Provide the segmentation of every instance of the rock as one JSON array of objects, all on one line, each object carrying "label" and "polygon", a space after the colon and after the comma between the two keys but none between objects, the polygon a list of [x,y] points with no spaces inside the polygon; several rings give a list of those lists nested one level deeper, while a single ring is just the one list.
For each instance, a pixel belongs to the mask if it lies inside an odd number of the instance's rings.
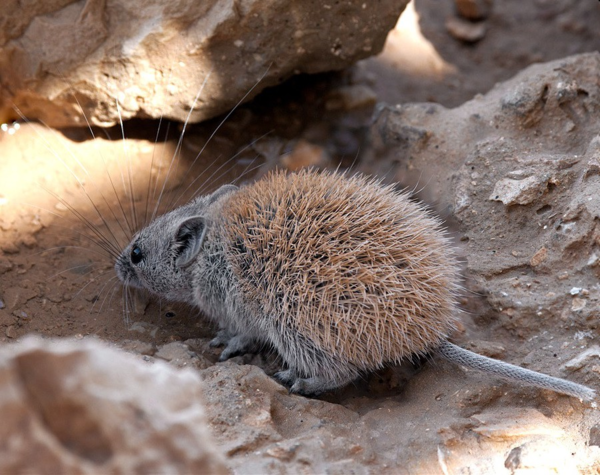
[{"label": "rock", "polygon": [[499,201],[508,206],[517,204],[521,205],[525,205],[533,202],[543,193],[546,188],[546,184],[542,177],[535,176],[531,176],[521,180],[517,180],[506,178],[498,181],[495,186],[489,199],[493,201]]},{"label": "rock", "polygon": [[130,326],[129,331],[133,331],[138,332],[144,334],[149,334],[154,339],[159,329],[159,327],[153,324],[146,322],[135,322]]},{"label": "rock", "polygon": [[455,17],[449,17],[445,24],[447,30],[454,38],[467,43],[473,43],[481,40],[485,36],[487,28],[484,22],[475,23]]},{"label": "rock", "polygon": [[593,361],[600,362],[600,346],[596,345],[593,346],[585,350],[578,355],[574,358],[568,361],[563,365],[563,369],[570,371],[577,371],[581,369],[589,366],[591,368]]},{"label": "rock", "polygon": [[474,415],[470,418],[476,422],[477,426],[473,428],[473,431],[484,437],[501,441],[533,436],[548,436],[556,438],[560,438],[565,435],[564,431],[557,425],[538,411],[534,409],[527,409],[511,408],[513,409],[502,411],[494,411]]},{"label": "rock", "polygon": [[153,344],[136,340],[124,340],[118,345],[121,349],[127,352],[147,356],[153,356],[157,350]]},{"label": "rock", "polygon": [[541,247],[531,258],[530,260],[530,264],[532,267],[536,267],[543,263],[544,261],[547,257],[548,252],[546,248],[545,247]]},{"label": "rock", "polygon": [[13,242],[3,242],[0,246],[0,248],[4,253],[9,254],[18,254],[20,251],[19,247]]},{"label": "rock", "polygon": [[13,339],[17,337],[17,334],[16,329],[14,325],[8,325],[5,330],[5,334],[7,338]]},{"label": "rock", "polygon": [[176,367],[185,367],[187,366],[198,369],[205,369],[212,365],[212,363],[202,356],[195,353],[185,344],[177,341],[161,346],[154,355],[157,358],[159,358],[169,362]]},{"label": "rock", "polygon": [[493,2],[490,0],[455,0],[455,7],[459,15],[468,20],[474,20],[472,21],[482,20],[488,17],[491,11]]},{"label": "rock", "polygon": [[144,315],[147,308],[150,302],[150,297],[146,291],[135,289],[133,291],[133,310],[134,314],[139,316]]},{"label": "rock", "polygon": [[600,447],[600,424],[596,424],[590,429],[589,438],[589,445],[592,446],[596,446]]},{"label": "rock", "polygon": [[289,170],[296,171],[305,167],[324,167],[329,163],[330,159],[325,149],[320,146],[301,139],[296,144],[290,153],[281,157],[280,161],[283,166]]},{"label": "rock", "polygon": [[85,474],[132,473],[209,473],[224,474],[228,472],[210,437],[201,401],[202,385],[197,375],[190,371],[177,370],[161,362],[149,365],[92,340],[72,341],[49,341],[31,337],[16,345],[4,346],[0,351],[0,417],[2,421],[0,428],[0,473],[81,473]]},{"label": "rock", "polygon": [[13,265],[11,261],[7,258],[3,256],[0,256],[0,275],[1,275],[13,269]]},{"label": "rock", "polygon": [[12,311],[17,309],[29,300],[37,296],[38,292],[34,289],[29,289],[22,287],[8,287],[4,292],[4,298],[6,306],[9,311]]},{"label": "rock", "polygon": [[[564,341],[572,341],[575,331],[596,331],[598,291],[597,243],[600,202],[600,184],[590,165],[598,150],[600,122],[600,54],[596,52],[531,66],[506,82],[497,84],[491,91],[453,109],[417,104],[381,108],[371,128],[371,142],[381,153],[381,161],[361,165],[363,171],[382,176],[386,174],[408,188],[422,188],[418,198],[434,205],[443,217],[457,223],[457,228],[466,238],[460,251],[474,292],[483,296],[482,305],[489,308],[504,330],[529,340],[540,330],[553,326]],[[565,290],[574,287],[588,289],[591,295],[566,298]],[[575,357],[575,348],[555,349],[556,356],[567,361]],[[568,120],[578,124],[571,132],[564,133],[564,124]],[[547,367],[538,366],[539,370],[550,371],[550,362]],[[518,349],[507,347],[507,355]],[[519,275],[519,285],[513,285]]]},{"label": "rock", "polygon": [[44,1],[37,0],[24,12],[17,2],[4,5],[0,26],[0,71],[3,79],[0,88],[0,102],[6,105],[0,116],[15,116],[12,103],[29,119],[37,118],[52,126],[59,127],[85,124],[82,111],[93,125],[111,125],[119,120],[119,109],[124,120],[133,117],[162,117],[184,121],[193,108],[190,120],[196,122],[230,110],[238,101],[250,99],[264,89],[298,73],[314,73],[342,69],[361,59],[378,53],[408,0],[386,0],[375,4],[363,1],[337,2],[272,0],[267,2],[210,0],[206,2],[154,0],[149,4],[141,1],[133,2]]}]

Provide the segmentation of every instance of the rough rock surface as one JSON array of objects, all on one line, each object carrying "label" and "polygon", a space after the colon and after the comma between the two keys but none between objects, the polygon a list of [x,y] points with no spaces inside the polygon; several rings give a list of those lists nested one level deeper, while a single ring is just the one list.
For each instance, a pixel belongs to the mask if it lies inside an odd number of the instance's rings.
[{"label": "rough rock surface", "polygon": [[29,338],[16,345],[2,346],[0,353],[0,473],[34,473],[45,474],[68,473],[205,473],[224,474],[229,473],[209,434],[202,398],[202,385],[197,375],[191,371],[176,370],[164,363],[148,364],[94,341],[47,341],[36,338]]},{"label": "rough rock surface", "polygon": [[408,0],[395,0],[339,2],[273,0],[267,1],[244,0],[235,2],[222,0],[198,1],[180,0],[175,2],[164,0],[125,2],[114,0],[54,0],[31,2],[25,10],[20,2],[8,2],[3,8],[0,25],[0,118],[14,117],[13,104],[28,118],[38,118],[53,126],[86,125],[80,109],[93,124],[109,125],[124,119],[134,117],[164,117],[185,121],[192,107],[191,121],[196,122],[226,111],[243,99],[250,99],[260,91],[298,73],[313,73],[341,69],[362,58],[378,53]]},{"label": "rough rock surface", "polygon": [[[409,186],[418,182],[422,185],[428,202],[438,203],[441,212],[459,223],[466,262],[466,272],[474,282],[473,289],[485,295],[492,311],[478,317],[480,321],[500,325],[516,337],[526,333],[525,329],[539,331],[549,324],[558,328],[571,341],[560,347],[556,342],[549,356],[582,347],[598,330],[600,255],[600,89],[597,78],[600,73],[600,53],[589,53],[528,68],[511,80],[498,85],[485,96],[479,96],[460,107],[448,110],[434,104],[413,104],[382,109],[373,128],[374,143],[383,148],[389,147],[386,157],[395,162],[396,179]],[[590,367],[577,373],[581,382],[598,385],[598,373]]]}]

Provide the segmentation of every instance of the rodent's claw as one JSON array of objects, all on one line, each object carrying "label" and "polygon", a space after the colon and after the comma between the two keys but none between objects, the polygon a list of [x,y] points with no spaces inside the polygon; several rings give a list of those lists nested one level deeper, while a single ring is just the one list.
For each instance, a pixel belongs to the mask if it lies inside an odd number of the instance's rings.
[{"label": "rodent's claw", "polygon": [[231,340],[232,336],[227,330],[220,330],[217,332],[217,336],[210,341],[209,344],[210,347],[218,347],[226,345]]},{"label": "rodent's claw", "polygon": [[[253,340],[241,335],[237,335],[228,339],[226,346],[223,350],[219,358],[220,363],[226,360],[236,356],[248,353],[253,353],[257,351],[257,345]],[[219,334],[213,341],[221,337]]]},{"label": "rodent's claw", "polygon": [[296,374],[290,369],[282,371],[280,371],[274,374],[273,378],[281,384],[290,388],[293,383],[297,378]]}]

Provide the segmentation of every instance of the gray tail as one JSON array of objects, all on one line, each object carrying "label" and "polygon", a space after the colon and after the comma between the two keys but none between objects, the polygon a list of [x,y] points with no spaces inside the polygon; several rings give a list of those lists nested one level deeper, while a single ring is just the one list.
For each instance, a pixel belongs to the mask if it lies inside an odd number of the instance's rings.
[{"label": "gray tail", "polygon": [[573,396],[583,400],[589,401],[594,399],[596,395],[595,390],[585,386],[562,379],[550,376],[523,368],[501,361],[486,357],[462,348],[446,341],[438,347],[439,354],[448,360],[457,364],[484,372],[493,374],[506,379],[526,383],[526,384],[551,390]]}]

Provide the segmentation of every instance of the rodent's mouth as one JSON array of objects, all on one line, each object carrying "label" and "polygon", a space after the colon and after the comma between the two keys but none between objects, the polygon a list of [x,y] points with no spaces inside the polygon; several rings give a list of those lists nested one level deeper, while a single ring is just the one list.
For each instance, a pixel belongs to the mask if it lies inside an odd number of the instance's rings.
[{"label": "rodent's mouth", "polygon": [[128,263],[123,263],[123,259],[119,258],[115,264],[115,270],[118,277],[125,286],[143,289],[144,287],[133,269],[131,269]]}]

